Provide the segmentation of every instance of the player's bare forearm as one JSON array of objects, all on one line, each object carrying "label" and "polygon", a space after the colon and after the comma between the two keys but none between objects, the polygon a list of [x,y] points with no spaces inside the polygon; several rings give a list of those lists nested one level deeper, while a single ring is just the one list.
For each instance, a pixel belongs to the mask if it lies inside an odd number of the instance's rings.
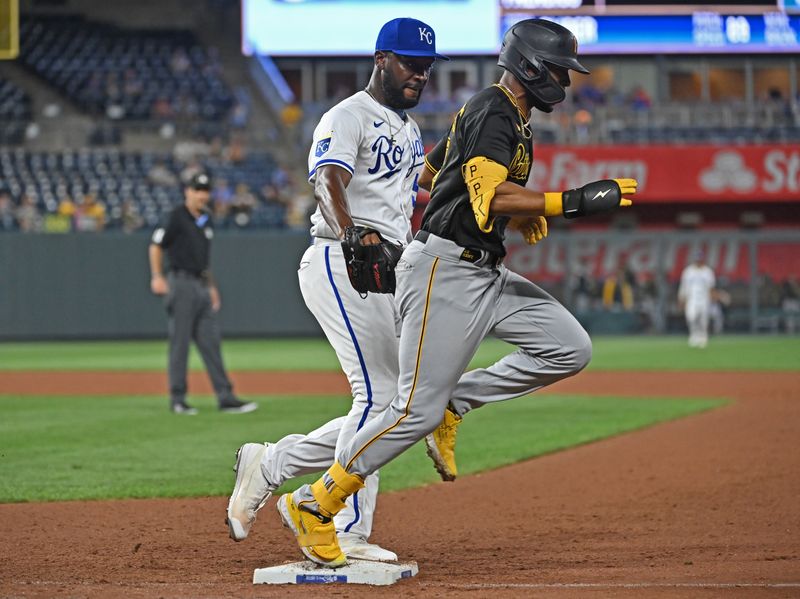
[{"label": "player's bare forearm", "polygon": [[509,181],[504,181],[495,188],[495,194],[490,205],[489,214],[493,216],[543,216],[545,212],[545,198],[543,193],[536,192]]},{"label": "player's bare forearm", "polygon": [[354,225],[349,209],[346,190],[352,175],[346,170],[338,166],[329,164],[320,167],[317,172],[314,188],[314,195],[320,207],[321,214],[338,238],[343,239],[346,228]]},{"label": "player's bare forearm", "polygon": [[420,187],[430,192],[431,190],[432,183],[435,173],[429,169],[427,162],[422,168],[420,172],[419,177],[417,182]]}]

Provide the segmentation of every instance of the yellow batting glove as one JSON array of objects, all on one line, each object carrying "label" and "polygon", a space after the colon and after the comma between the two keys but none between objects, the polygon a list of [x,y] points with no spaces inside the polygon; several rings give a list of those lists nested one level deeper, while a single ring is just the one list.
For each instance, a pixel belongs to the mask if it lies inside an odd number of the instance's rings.
[{"label": "yellow batting glove", "polygon": [[[638,180],[628,178],[626,179],[614,179],[620,188],[621,195],[632,195],[636,193],[638,185]],[[622,197],[619,206],[626,207],[632,205],[632,200]]]},{"label": "yellow batting glove", "polygon": [[510,219],[508,225],[511,229],[520,231],[520,232],[528,245],[534,245],[546,237],[548,233],[547,220],[542,216],[536,217],[514,217]]}]

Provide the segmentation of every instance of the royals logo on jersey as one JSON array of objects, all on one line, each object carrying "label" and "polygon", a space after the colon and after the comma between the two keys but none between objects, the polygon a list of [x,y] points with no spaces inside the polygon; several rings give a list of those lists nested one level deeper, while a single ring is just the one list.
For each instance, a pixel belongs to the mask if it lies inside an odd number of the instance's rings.
[{"label": "royals logo on jersey", "polygon": [[315,147],[315,157],[322,157],[329,150],[332,138],[332,135],[328,135],[328,136],[318,141]]}]

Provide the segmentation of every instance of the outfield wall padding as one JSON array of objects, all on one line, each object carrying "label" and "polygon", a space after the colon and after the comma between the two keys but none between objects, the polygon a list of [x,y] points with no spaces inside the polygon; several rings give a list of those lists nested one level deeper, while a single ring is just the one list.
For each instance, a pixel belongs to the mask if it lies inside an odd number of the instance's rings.
[{"label": "outfield wall padding", "polygon": [[[702,249],[720,284],[733,297],[723,330],[730,332],[778,332],[795,329],[800,317],[783,308],[781,282],[800,271],[800,231],[775,228],[756,231],[716,230],[682,231],[554,230],[545,241],[530,248],[516,235],[509,236],[505,266],[542,286],[573,311],[590,333],[685,332],[685,321],[675,298],[681,271],[694,249]],[[59,235],[0,233],[0,340],[139,338],[163,338],[166,334],[166,320],[161,301],[149,292],[148,235],[109,232]],[[316,336],[322,334],[300,296],[296,272],[299,260],[311,240],[305,231],[218,231],[212,247],[212,267],[223,296],[222,327],[224,336]],[[580,294],[576,283],[581,275],[598,285],[620,265],[625,265],[634,281],[635,309],[629,311],[609,310]]]},{"label": "outfield wall padding", "polygon": [[[150,276],[147,254],[149,234],[107,233],[99,234],[32,235],[20,234],[0,234],[0,339],[15,340],[90,338],[165,337],[166,318],[161,299],[151,294],[149,288]],[[217,232],[212,248],[212,268],[222,294],[223,307],[220,316],[224,336],[277,336],[320,335],[321,331],[302,300],[297,282],[297,264],[309,241],[308,234],[285,232],[230,233]]]}]

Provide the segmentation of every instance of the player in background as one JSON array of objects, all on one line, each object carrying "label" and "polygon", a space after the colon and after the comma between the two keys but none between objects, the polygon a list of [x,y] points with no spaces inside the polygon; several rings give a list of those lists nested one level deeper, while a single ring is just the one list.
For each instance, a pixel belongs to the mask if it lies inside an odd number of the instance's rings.
[{"label": "player in background", "polygon": [[[392,294],[359,294],[351,287],[341,246],[347,228],[359,225],[377,230],[385,239],[406,246],[412,239],[410,220],[418,187],[417,181],[423,162],[424,152],[419,127],[406,111],[416,106],[427,83],[435,59],[447,59],[436,52],[434,30],[417,19],[399,18],[385,23],[377,38],[372,76],[367,87],[328,110],[316,127],[309,156],[309,177],[319,206],[311,218],[313,242],[300,260],[299,281],[304,301],[319,323],[337,355],[351,387],[354,402],[347,416],[331,421],[307,435],[290,435],[273,444],[247,443],[237,451],[236,482],[228,507],[229,534],[237,541],[246,538],[256,514],[277,487],[290,478],[328,468],[334,461],[336,448],[347,444],[354,434],[389,405],[397,390],[399,317]],[[365,479],[365,488],[352,496],[334,521],[341,547],[349,557],[382,561],[397,560],[396,554],[369,542],[379,480],[377,471]],[[363,245],[379,243],[378,235],[370,234],[361,239]]]},{"label": "player in background", "polygon": [[690,262],[682,272],[678,293],[678,301],[684,312],[689,332],[688,346],[696,348],[705,348],[708,342],[709,317],[712,303],[712,295],[716,284],[714,272],[705,262],[705,258],[700,250],[694,250],[690,257]]},{"label": "player in background", "polygon": [[[570,85],[569,70],[588,72],[577,60],[577,40],[566,28],[546,20],[528,19],[515,23],[506,34],[498,63],[506,70],[498,83],[474,95],[458,113],[448,134],[425,159],[433,173],[431,195],[421,228],[397,264],[395,301],[402,318],[399,353],[400,374],[391,406],[361,428],[347,445],[337,447],[336,461],[320,479],[278,499],[278,510],[285,525],[292,530],[305,557],[332,568],[347,564],[338,543],[333,523],[351,495],[362,490],[368,476],[441,425],[448,403],[459,416],[482,405],[525,395],[581,371],[591,358],[591,339],[569,311],[538,286],[503,267],[505,229],[511,220],[529,236],[544,227],[541,217],[562,215],[571,218],[611,211],[632,203],[622,196],[635,193],[636,180],[626,179],[597,181],[575,190],[541,193],[524,188],[531,169],[532,137],[528,122],[533,107],[548,112],[566,97],[565,88]],[[519,347],[490,367],[464,372],[482,340],[490,334]]]}]

